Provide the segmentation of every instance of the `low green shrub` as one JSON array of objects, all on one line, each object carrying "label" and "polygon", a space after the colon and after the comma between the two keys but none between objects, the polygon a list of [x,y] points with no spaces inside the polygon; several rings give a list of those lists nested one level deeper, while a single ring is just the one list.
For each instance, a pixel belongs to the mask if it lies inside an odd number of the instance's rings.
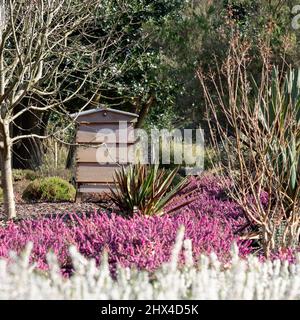
[{"label": "low green shrub", "polygon": [[56,201],[73,201],[75,197],[76,191],[74,187],[70,183],[63,179],[58,177],[49,177],[35,180],[31,182],[23,192],[23,199],[30,201],[49,201],[47,202]]},{"label": "low green shrub", "polygon": [[0,188],[0,204],[4,203],[3,202],[3,190],[4,189]]}]

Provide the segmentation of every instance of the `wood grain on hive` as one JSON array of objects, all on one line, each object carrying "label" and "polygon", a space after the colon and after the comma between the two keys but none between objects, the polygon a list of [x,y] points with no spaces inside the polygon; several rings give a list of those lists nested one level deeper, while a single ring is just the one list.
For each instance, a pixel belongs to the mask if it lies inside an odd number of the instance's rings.
[{"label": "wood grain on hive", "polygon": [[76,149],[76,172],[75,176],[77,187],[78,201],[82,193],[100,193],[109,191],[109,187],[114,187],[114,174],[117,169],[134,161],[134,146],[135,142],[134,131],[134,125],[137,121],[138,115],[118,110],[102,108],[99,108],[72,115],[77,124],[76,143],[80,145]]}]

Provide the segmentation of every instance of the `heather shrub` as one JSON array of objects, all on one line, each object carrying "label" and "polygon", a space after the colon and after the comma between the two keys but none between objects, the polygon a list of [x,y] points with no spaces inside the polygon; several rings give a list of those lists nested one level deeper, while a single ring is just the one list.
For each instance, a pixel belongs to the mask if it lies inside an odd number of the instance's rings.
[{"label": "heather shrub", "polygon": [[[228,188],[230,188],[231,184],[230,180],[225,181],[218,177],[210,174],[206,174],[200,178],[192,177],[189,179],[189,183],[165,208],[166,212],[170,211],[174,211],[181,214],[196,212],[201,216],[206,216],[213,219],[229,224],[233,231],[235,231],[241,227],[248,224],[248,221],[241,207],[235,202],[227,196],[226,192]],[[189,204],[183,207],[180,205],[185,203]],[[266,201],[264,198],[262,201]]]},{"label": "heather shrub", "polygon": [[[149,300],[189,299],[194,300],[242,300],[254,300],[277,299],[296,300],[300,299],[300,270],[299,259],[293,266],[279,260],[262,262],[256,257],[250,255],[246,260],[238,257],[236,247],[233,246],[231,263],[226,265],[219,261],[214,254],[201,256],[196,266],[193,266],[192,245],[189,239],[183,240],[182,230],[177,236],[176,243],[172,251],[170,262],[165,263],[153,273],[120,267],[115,277],[110,275],[108,266],[109,262],[106,253],[101,260],[101,264],[98,268],[93,259],[87,259],[83,256],[72,246],[69,250],[71,261],[76,271],[72,277],[64,278],[59,271],[59,264],[55,255],[48,253],[47,260],[50,266],[49,272],[42,274],[31,267],[30,261],[31,245],[27,246],[21,257],[14,256],[10,263],[0,259],[0,299],[61,299],[66,300],[73,299],[80,300],[84,299],[107,300],[134,300],[138,299]],[[184,256],[184,263],[182,267],[178,264],[181,250]]]},{"label": "heather shrub", "polygon": [[71,267],[69,261],[68,249],[69,245],[75,245],[81,254],[89,258],[95,258],[98,263],[100,253],[105,249],[109,256],[109,261],[113,271],[118,263],[124,267],[137,267],[141,269],[154,270],[170,258],[171,250],[176,238],[176,234],[181,225],[186,227],[185,237],[191,239],[193,246],[193,254],[196,261],[201,254],[215,252],[221,261],[230,261],[230,249],[233,243],[237,240],[241,256],[246,256],[251,250],[250,241],[241,241],[235,235],[229,222],[223,221],[204,215],[199,216],[199,212],[190,211],[184,214],[147,217],[135,216],[129,220],[118,215],[102,213],[94,213],[89,216],[84,215],[80,216],[73,214],[63,217],[41,218],[36,220],[28,219],[17,223],[11,222],[4,228],[0,228],[0,256],[7,256],[10,250],[21,252],[28,242],[33,242],[31,261],[36,262],[38,267],[42,269],[47,269],[46,254],[50,250],[56,254],[63,269],[67,272]]},{"label": "heather shrub", "polygon": [[[172,248],[175,242],[177,232],[181,225],[185,227],[184,239],[191,239],[193,260],[197,263],[201,254],[209,255],[214,252],[220,261],[226,263],[231,262],[231,246],[236,242],[238,246],[240,257],[246,257],[253,251],[252,242],[248,240],[243,240],[238,236],[248,228],[249,222],[240,206],[226,196],[226,189],[230,187],[230,181],[225,182],[219,178],[212,175],[207,175],[200,178],[191,177],[189,183],[165,208],[166,215],[162,216],[145,217],[140,215],[134,215],[131,219],[115,214],[108,214],[104,212],[96,212],[88,214],[66,214],[62,216],[54,216],[47,218],[25,219],[18,222],[11,221],[4,227],[0,227],[0,256],[7,258],[10,250],[20,253],[25,247],[28,242],[32,242],[33,246],[30,261],[36,263],[37,267],[43,270],[48,270],[46,258],[47,252],[52,251],[57,255],[59,263],[64,273],[69,273],[73,268],[70,258],[68,247],[73,244],[84,257],[93,258],[99,263],[102,252],[106,250],[111,271],[115,272],[117,264],[126,267],[135,267],[143,270],[154,271],[164,263],[170,260]],[[282,251],[273,253],[272,258],[295,262],[295,251]],[[264,206],[268,200],[263,194],[261,200]],[[179,264],[183,262],[183,255],[180,254]]]},{"label": "heather shrub", "polygon": [[70,201],[74,200],[76,192],[75,188],[71,184],[64,180],[58,177],[51,177],[45,178],[35,180],[31,182],[23,192],[23,199],[30,201]]},{"label": "heather shrub", "polygon": [[245,225],[247,221],[241,209],[230,200],[223,197],[224,184],[212,175],[200,179],[191,178],[188,186],[177,195],[165,209],[166,215],[146,217],[139,215],[135,215],[130,219],[114,214],[108,214],[104,212],[97,212],[87,215],[66,214],[64,217],[54,216],[50,218],[26,219],[19,222],[9,222],[6,227],[0,227],[0,256],[7,256],[10,250],[21,252],[28,242],[33,242],[31,261],[36,262],[39,268],[47,269],[46,254],[50,250],[57,254],[62,269],[66,272],[71,269],[68,247],[73,244],[83,256],[90,258],[94,258],[99,262],[100,254],[104,249],[108,253],[109,261],[112,271],[118,263],[124,267],[135,267],[152,271],[158,268],[163,263],[169,260],[179,226],[185,226],[185,238],[191,240],[193,245],[193,256],[196,262],[200,255],[214,252],[220,260],[225,262],[230,260],[230,249],[233,243],[237,242],[241,256],[247,256],[252,250],[251,241],[242,241],[237,234],[237,230]]}]

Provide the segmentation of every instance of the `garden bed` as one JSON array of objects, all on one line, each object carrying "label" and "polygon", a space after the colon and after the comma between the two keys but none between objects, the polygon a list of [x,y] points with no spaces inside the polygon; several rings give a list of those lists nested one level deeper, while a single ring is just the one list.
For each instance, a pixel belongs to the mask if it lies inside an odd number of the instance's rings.
[{"label": "garden bed", "polygon": [[[214,252],[222,262],[230,261],[230,251],[233,244],[238,243],[241,256],[245,256],[252,251],[251,241],[241,241],[236,231],[247,223],[242,210],[233,202],[224,197],[224,187],[218,179],[212,176],[205,176],[200,179],[191,178],[189,184],[166,208],[165,216],[157,216],[149,217],[136,215],[132,218],[125,217],[99,210],[98,203],[65,203],[55,204],[51,203],[25,204],[17,205],[22,217],[21,221],[9,222],[0,229],[0,256],[7,257],[10,250],[21,252],[28,242],[33,242],[33,248],[31,261],[37,263],[38,268],[47,269],[46,255],[50,251],[55,252],[63,269],[67,271],[71,268],[69,261],[68,249],[70,245],[75,245],[81,254],[89,258],[94,258],[98,262],[103,251],[108,251],[110,264],[113,270],[119,264],[125,267],[135,267],[152,271],[157,268],[163,263],[169,260],[172,248],[175,242],[176,235],[181,226],[185,227],[185,238],[192,240],[194,258],[196,262],[201,253],[209,254]],[[187,204],[169,214],[167,210],[173,210],[175,206],[187,200]],[[51,212],[56,214],[51,216]]]},{"label": "garden bed", "polygon": [[[82,213],[87,212],[85,213],[93,212],[99,208],[99,204],[92,202],[77,203],[73,202],[53,203],[39,202],[41,203],[28,203],[22,202],[24,203],[17,203],[16,207],[18,219],[21,219],[40,216],[41,217],[47,215],[61,215],[67,213]],[[0,207],[0,219],[5,219],[5,212],[2,204]]]}]

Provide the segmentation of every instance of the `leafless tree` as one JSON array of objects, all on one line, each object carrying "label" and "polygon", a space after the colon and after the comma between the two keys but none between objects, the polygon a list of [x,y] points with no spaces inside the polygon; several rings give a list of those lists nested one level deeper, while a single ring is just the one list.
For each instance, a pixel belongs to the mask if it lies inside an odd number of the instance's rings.
[{"label": "leafless tree", "polygon": [[[31,113],[40,120],[43,113],[50,111],[59,112],[67,115],[65,106],[76,97],[84,95],[84,88],[88,84],[96,88],[111,80],[117,72],[121,72],[123,66],[119,66],[119,70],[115,70],[112,61],[121,49],[119,43],[123,33],[113,26],[103,35],[96,36],[89,33],[91,26],[95,25],[97,19],[101,19],[106,14],[105,1],[87,0],[0,0],[0,142],[1,173],[5,209],[9,218],[16,217],[12,173],[12,146],[24,138],[44,139],[50,136],[55,137],[59,132],[53,132],[46,135],[33,133],[29,130],[18,135],[12,135],[12,126],[16,125],[18,119],[25,113]],[[84,109],[97,95],[97,90],[93,95],[88,97],[85,104],[80,107]],[[110,56],[105,53],[110,50]],[[23,103],[26,98],[28,103]]]}]

